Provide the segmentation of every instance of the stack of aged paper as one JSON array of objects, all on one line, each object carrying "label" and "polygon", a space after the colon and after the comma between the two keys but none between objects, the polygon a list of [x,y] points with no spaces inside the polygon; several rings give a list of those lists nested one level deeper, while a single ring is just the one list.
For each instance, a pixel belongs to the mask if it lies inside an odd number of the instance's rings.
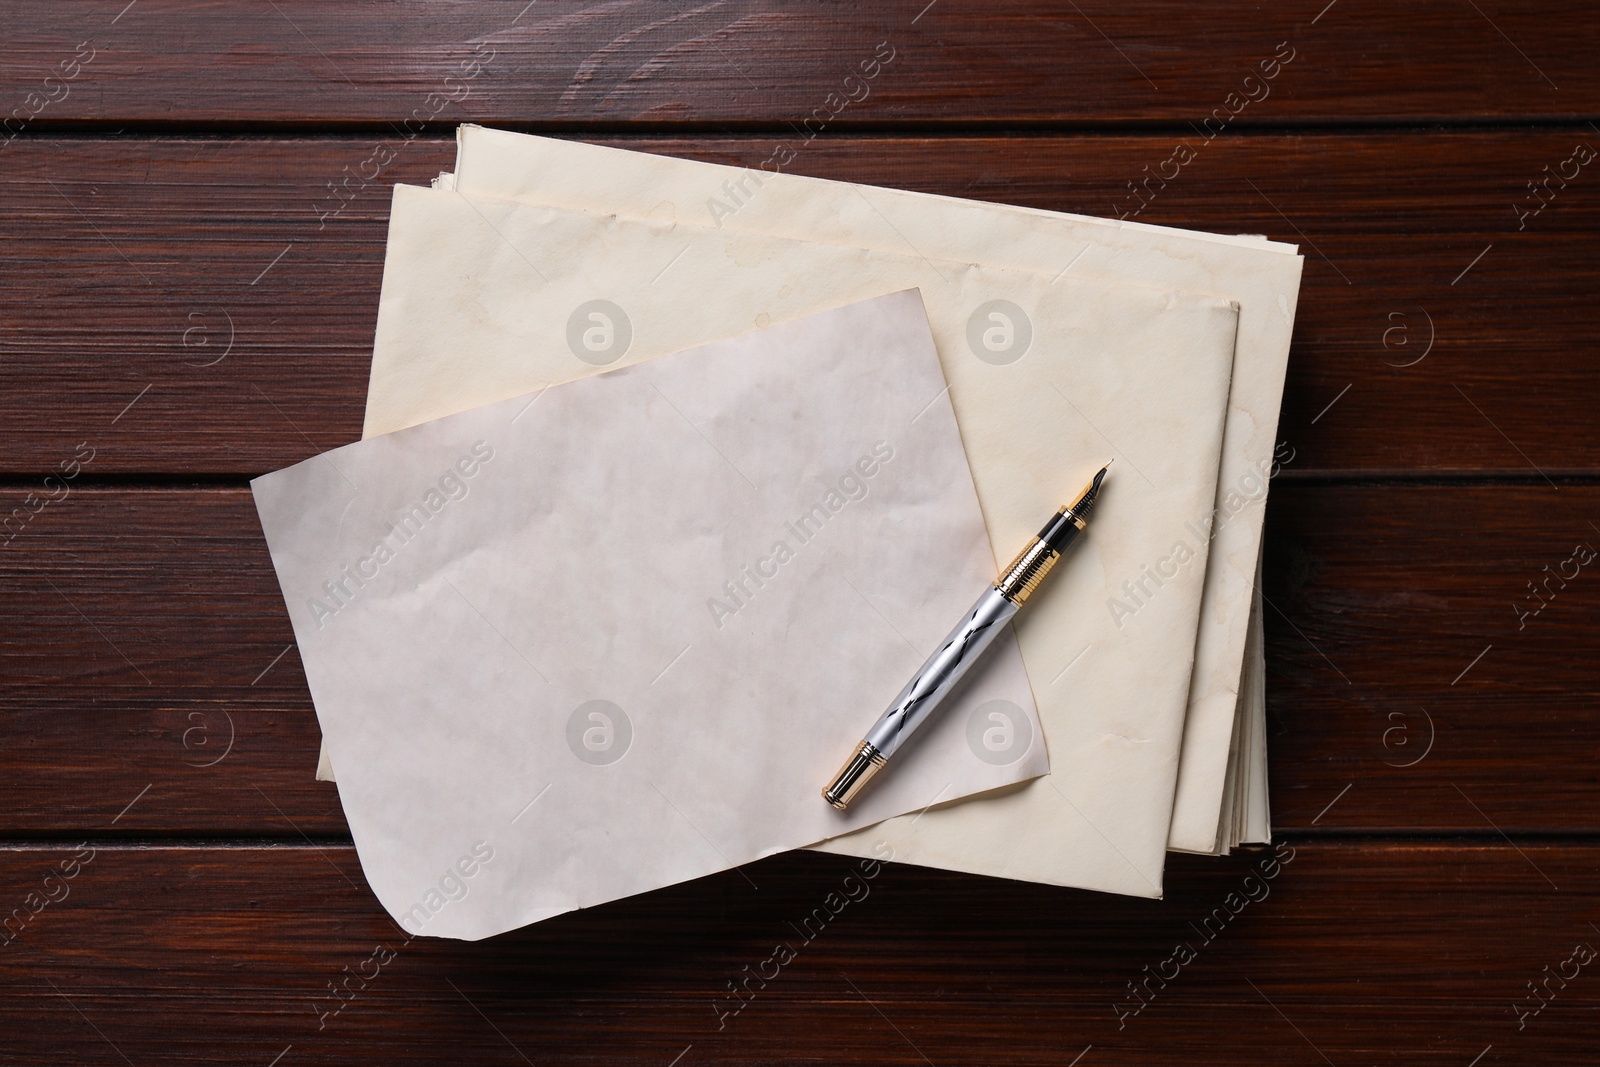
[{"label": "stack of aged paper", "polygon": [[[376,667],[409,647],[393,637],[415,624],[454,666],[407,711],[385,709],[421,683],[415,667],[371,688],[346,648],[309,673],[328,745],[318,774],[337,777],[364,866],[392,864],[381,900],[398,916],[410,903],[403,886],[439,864],[472,827],[526,801],[490,795],[511,764],[530,768],[528,796],[584,764],[548,733],[581,686],[546,706],[506,699],[504,718],[485,712],[500,678],[438,610],[450,598],[429,577],[452,575],[530,664],[574,662],[602,677],[646,670],[641,644],[611,634],[590,649],[573,649],[574,629],[517,620],[561,610],[560,585],[521,577],[534,565],[582,569],[582,535],[517,541],[575,511],[648,527],[653,518],[607,488],[665,480],[686,448],[732,440],[769,460],[869,431],[897,449],[877,407],[906,399],[904,366],[830,395],[809,390],[825,357],[773,336],[844,316],[860,334],[852,358],[882,370],[913,289],[937,378],[920,403],[949,411],[987,537],[989,569],[1005,562],[1094,468],[1117,461],[1088,536],[1020,617],[1015,630],[1030,699],[1010,697],[1020,731],[1037,728],[998,782],[933,766],[931,733],[905,763],[930,763],[863,813],[833,825],[799,793],[764,806],[730,794],[738,816],[715,816],[716,797],[698,793],[679,811],[711,847],[704,865],[664,859],[669,836],[628,839],[629,857],[604,860],[571,840],[598,833],[620,806],[581,813],[551,790],[517,818],[534,826],[484,888],[480,912],[427,930],[471,937],[796,846],[1141,896],[1160,896],[1165,851],[1217,852],[1268,836],[1257,582],[1261,526],[1301,266],[1292,246],[867,187],[463,127],[456,169],[429,189],[396,188],[363,443],[282,473],[268,532],[293,616],[297,608],[273,525],[305,535],[305,582],[352,527],[403,502],[407,476],[457,445],[422,451],[410,441],[457,442],[511,417],[540,426],[506,449],[551,480],[511,484],[540,503],[485,511],[414,578],[395,570],[392,611],[355,600],[350,637]],[[764,589],[741,598],[704,596],[705,622],[750,621],[749,646],[707,642],[722,658],[649,706],[689,744],[719,745],[729,717],[783,723],[782,736],[830,734],[828,756],[787,752],[818,789],[895,690],[867,674],[838,675],[843,712],[806,705],[770,678],[771,697],[729,683],[778,631],[761,631]],[[955,616],[918,613],[863,561],[936,504],[867,494],[862,501],[891,510],[847,533],[788,588],[894,624],[907,659],[927,653]],[[405,845],[422,817],[395,802],[403,781],[454,743],[448,776],[470,811],[418,847]],[[674,436],[633,374],[670,365],[675,393],[647,380],[700,433]],[[731,497],[701,522],[725,538],[746,517]],[[956,601],[979,590],[958,567],[910,583],[957,586]],[[597,609],[653,614],[664,594],[646,582],[634,603]],[[649,756],[617,761],[671,799]],[[583,422],[627,427],[628,448],[619,450]],[[834,665],[802,642],[794,656],[831,675]],[[940,729],[959,739],[963,710],[951,709]],[[747,364],[760,385],[724,387]],[[565,481],[576,453],[588,480]],[[816,406],[786,411],[790,390]],[[784,760],[758,752],[763,774]],[[380,504],[365,502],[369,469]],[[641,875],[614,876],[636,859]]]}]

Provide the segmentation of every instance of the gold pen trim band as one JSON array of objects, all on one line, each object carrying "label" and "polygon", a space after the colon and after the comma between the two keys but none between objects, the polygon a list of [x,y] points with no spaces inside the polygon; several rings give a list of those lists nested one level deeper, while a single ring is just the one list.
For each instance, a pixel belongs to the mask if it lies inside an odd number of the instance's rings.
[{"label": "gold pen trim band", "polygon": [[1020,606],[1039,585],[1061,556],[1045,542],[1035,537],[1002,573],[995,583],[995,588],[1009,600]]},{"label": "gold pen trim band", "polygon": [[833,781],[820,794],[830,805],[839,810],[845,810],[855,796],[888,760],[870,742],[862,741],[843,765]]}]

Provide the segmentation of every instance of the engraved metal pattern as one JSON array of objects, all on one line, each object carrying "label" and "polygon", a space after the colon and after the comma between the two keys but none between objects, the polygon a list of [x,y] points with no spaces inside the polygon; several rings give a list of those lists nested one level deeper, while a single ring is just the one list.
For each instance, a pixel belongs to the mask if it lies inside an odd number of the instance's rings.
[{"label": "engraved metal pattern", "polygon": [[994,585],[1008,600],[1019,605],[1026,601],[1060,557],[1048,544],[1036,538],[1013,560]]},{"label": "engraved metal pattern", "polygon": [[899,747],[938,706],[1018,610],[1018,606],[991,585],[927,660],[866,736],[866,741],[886,756],[892,757]]}]

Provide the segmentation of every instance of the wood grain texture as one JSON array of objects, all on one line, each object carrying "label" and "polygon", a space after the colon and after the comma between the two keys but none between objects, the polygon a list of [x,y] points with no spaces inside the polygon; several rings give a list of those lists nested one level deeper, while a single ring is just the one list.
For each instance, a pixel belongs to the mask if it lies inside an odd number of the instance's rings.
[{"label": "wood grain texture", "polygon": [[[868,122],[1200,121],[1217,109],[1237,110],[1237,123],[1390,119],[1576,116],[1595,113],[1600,97],[1592,56],[1599,38],[1591,10],[1571,1],[1389,4],[1370,0],[1284,4],[1177,5],[1150,0],[1062,5],[1032,0],[997,6],[906,0],[863,6],[816,1],[726,0],[701,4],[620,2],[528,5],[528,0],[467,4],[286,0],[264,5],[142,0],[128,8],[95,0],[61,0],[9,25],[0,99],[35,120],[329,122],[469,119],[544,124],[625,121],[801,122],[816,111],[833,129]],[[85,40],[95,51],[69,82],[43,82]],[[1294,57],[1271,81],[1260,82],[1261,65],[1276,54]],[[893,57],[864,79],[875,56]]]},{"label": "wood grain texture", "polygon": [[0,589],[6,605],[0,636],[0,726],[4,730],[5,830],[60,831],[111,827],[112,818],[139,796],[140,800],[115,823],[115,830],[289,835],[345,830],[334,789],[312,780],[320,737],[290,628],[248,490],[73,491],[41,508],[0,552]]},{"label": "wood grain texture", "polygon": [[[0,0],[0,866],[0,1060],[28,1064],[607,1063],[1204,1064],[1592,1064],[1600,1042],[1600,981],[1573,954],[1600,948],[1600,784],[1594,564],[1575,565],[1575,546],[1600,546],[1600,443],[1596,442],[1600,176],[1573,158],[1600,146],[1600,22],[1571,0],[1180,4],[723,1],[705,3],[70,0],[28,7]],[[333,786],[312,782],[317,722],[244,479],[354,439],[361,426],[391,184],[424,182],[453,161],[450,125],[470,119],[752,167],[787,145],[797,173],[1292,241],[1308,256],[1279,434],[1291,458],[1269,499],[1265,580],[1272,799],[1280,846],[1221,859],[1173,857],[1162,903],[889,865],[864,881],[848,859],[797,852],[473,944],[406,938],[366,890]],[[766,970],[780,941],[799,953],[736,1012],[727,984]],[[1175,177],[1133,190],[1182,146],[1194,154]],[[795,926],[833,909],[813,940]]]},{"label": "wood grain texture", "polygon": [[[1572,559],[1577,544],[1600,550],[1600,488],[1589,486],[1278,485],[1269,499],[1266,594],[1274,818],[1279,828],[1378,832],[1591,832],[1600,827],[1600,779],[1592,755],[1600,745],[1600,695],[1591,655],[1600,639],[1600,558],[1585,566]],[[0,631],[0,792],[7,829],[32,833],[92,833],[148,785],[149,793],[116,824],[118,833],[337,834],[346,832],[333,787],[311,781],[319,735],[290,626],[247,490],[83,488],[44,508],[0,554],[0,592],[8,606]]]},{"label": "wood grain texture", "polygon": [[1287,832],[1312,827],[1370,832],[1454,829],[1481,832],[1593,831],[1600,827],[1600,773],[1590,755],[1600,748],[1600,688],[1593,662],[1600,630],[1600,491],[1591,486],[1540,486],[1430,486],[1278,487],[1270,499],[1266,539],[1267,650],[1273,825]]},{"label": "wood grain texture", "polygon": [[[20,140],[6,156],[0,229],[13,236],[0,251],[0,371],[10,470],[46,473],[84,441],[97,449],[94,472],[264,472],[359,436],[381,272],[390,182],[421,182],[452,163],[450,143],[392,141],[395,161],[343,201],[327,185],[363,171],[374,140]],[[1331,471],[1473,471],[1555,476],[1600,470],[1600,441],[1590,430],[1600,395],[1593,338],[1600,330],[1599,176],[1584,168],[1520,229],[1514,206],[1532,201],[1525,184],[1600,138],[1588,129],[1513,132],[1218,137],[1172,180],[1135,219],[1231,232],[1255,232],[1301,244],[1307,259],[1280,433],[1297,451],[1292,476]],[[1174,136],[844,139],[810,144],[794,164],[803,173],[1100,215],[1137,206],[1126,184],[1171,155]],[[621,141],[649,150],[754,166],[771,154],[771,139]]]},{"label": "wood grain texture", "polygon": [[[1561,968],[1578,944],[1598,948],[1593,845],[1480,846],[1304,843],[1217,860],[1177,859],[1163,903],[885,865],[866,879],[854,860],[796,853],[747,866],[752,886],[733,871],[584,911],[477,944],[406,937],[370,896],[350,848],[98,847],[72,878],[49,883],[57,896],[0,946],[0,1045],[10,1060],[32,1064],[203,1063],[463,1063],[861,1063],[1135,1064],[1181,1060],[1196,1064],[1435,1064],[1463,1067],[1492,1044],[1489,1063],[1592,1064],[1592,1024],[1600,1003],[1594,963],[1549,985],[1549,1004],[1519,1021],[1513,1005],[1537,1005],[1526,986]],[[0,903],[21,908],[74,846],[0,852]],[[759,972],[740,1011],[726,985]],[[779,942],[796,954],[781,970],[769,962]],[[1141,1002],[1128,987],[1153,975]],[[1181,944],[1193,954],[1181,967],[1172,961]],[[336,1002],[330,981],[350,990]]]}]

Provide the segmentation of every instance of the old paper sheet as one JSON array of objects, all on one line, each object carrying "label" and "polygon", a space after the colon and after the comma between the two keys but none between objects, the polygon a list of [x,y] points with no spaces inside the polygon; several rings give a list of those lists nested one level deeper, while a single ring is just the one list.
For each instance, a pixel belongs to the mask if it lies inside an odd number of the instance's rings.
[{"label": "old paper sheet", "polygon": [[[918,293],[909,290],[343,447],[254,481],[255,495],[365,875],[387,910],[413,933],[477,939],[571,910],[714,872],[947,798],[1006,786],[1044,772],[1049,765],[1016,644],[1009,633],[906,754],[843,814],[817,795],[860,734],[991,576],[992,562],[976,496]],[[1002,722],[1022,742],[1000,760],[966,742],[970,724]]]}]

